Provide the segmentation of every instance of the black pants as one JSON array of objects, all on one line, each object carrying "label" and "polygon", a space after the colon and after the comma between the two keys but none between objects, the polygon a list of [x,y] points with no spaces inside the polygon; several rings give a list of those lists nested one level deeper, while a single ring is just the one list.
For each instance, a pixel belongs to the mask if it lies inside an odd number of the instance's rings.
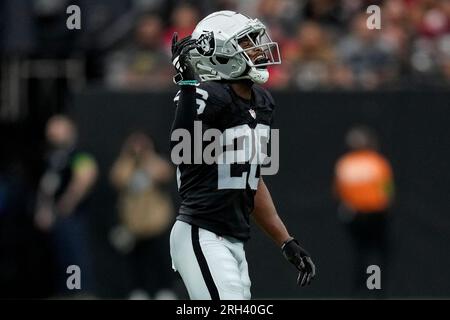
[{"label": "black pants", "polygon": [[[389,249],[388,228],[388,216],[387,212],[378,212],[374,213],[357,213],[352,220],[348,222],[347,227],[352,243],[354,255],[354,295],[363,298],[382,298],[386,297],[386,292],[388,280],[388,253]],[[381,272],[381,290],[369,290],[366,283],[370,274],[367,274],[367,267],[371,265],[379,265]]]}]

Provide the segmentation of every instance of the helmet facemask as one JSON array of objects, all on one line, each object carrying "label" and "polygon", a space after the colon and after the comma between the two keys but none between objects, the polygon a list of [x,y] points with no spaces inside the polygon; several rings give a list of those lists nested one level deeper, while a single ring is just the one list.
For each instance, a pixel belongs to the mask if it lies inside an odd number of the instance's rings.
[{"label": "helmet facemask", "polygon": [[[281,63],[278,45],[277,43],[272,41],[264,29],[259,32],[246,33],[246,34],[238,39],[238,44],[241,49],[244,56],[249,63],[249,67],[261,68],[266,67],[270,65],[277,64]],[[261,55],[261,60],[258,54],[254,62],[251,58],[251,51],[260,51]],[[242,47],[241,44],[244,41],[251,44],[251,46]]]},{"label": "helmet facemask", "polygon": [[239,48],[237,53],[242,55],[248,66],[248,70],[244,78],[249,78],[253,81],[260,84],[266,82],[269,77],[269,73],[266,66],[268,66],[281,63],[281,61],[278,44],[272,41],[268,34],[266,33],[265,28],[254,30],[250,30],[237,38],[237,44]]}]

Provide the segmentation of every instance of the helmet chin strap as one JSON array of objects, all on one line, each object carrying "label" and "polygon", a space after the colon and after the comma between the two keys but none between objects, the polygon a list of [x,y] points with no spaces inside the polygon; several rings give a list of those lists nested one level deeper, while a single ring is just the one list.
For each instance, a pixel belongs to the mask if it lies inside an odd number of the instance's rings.
[{"label": "helmet chin strap", "polygon": [[249,78],[253,81],[258,84],[262,84],[268,81],[269,77],[269,71],[266,69],[258,69],[254,67],[251,67],[248,73]]}]

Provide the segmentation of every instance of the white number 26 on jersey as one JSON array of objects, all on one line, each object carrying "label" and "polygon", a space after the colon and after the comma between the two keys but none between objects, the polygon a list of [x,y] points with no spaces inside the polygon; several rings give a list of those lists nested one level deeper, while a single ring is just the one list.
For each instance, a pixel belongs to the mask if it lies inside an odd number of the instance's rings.
[{"label": "white number 26 on jersey", "polygon": [[[258,185],[259,178],[256,177],[258,165],[262,164],[266,155],[262,151],[262,147],[268,144],[270,128],[266,125],[258,124],[255,129],[251,129],[247,124],[225,130],[222,136],[221,142],[222,146],[227,146],[227,149],[233,146],[235,141],[240,141],[242,148],[235,150],[227,150],[220,155],[218,161],[218,189],[245,189],[248,184],[251,189],[256,190]],[[250,162],[250,168],[249,172],[242,172],[241,176],[231,176],[231,164],[241,164]]]}]

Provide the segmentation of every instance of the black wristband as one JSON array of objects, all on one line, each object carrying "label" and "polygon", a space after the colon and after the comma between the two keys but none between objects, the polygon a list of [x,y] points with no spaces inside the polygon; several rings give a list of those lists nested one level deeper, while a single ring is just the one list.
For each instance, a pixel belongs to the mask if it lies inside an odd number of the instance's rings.
[{"label": "black wristband", "polygon": [[284,250],[285,246],[292,241],[293,241],[297,242],[298,245],[298,242],[295,238],[291,238],[283,242],[282,247],[281,245],[281,250]]}]

